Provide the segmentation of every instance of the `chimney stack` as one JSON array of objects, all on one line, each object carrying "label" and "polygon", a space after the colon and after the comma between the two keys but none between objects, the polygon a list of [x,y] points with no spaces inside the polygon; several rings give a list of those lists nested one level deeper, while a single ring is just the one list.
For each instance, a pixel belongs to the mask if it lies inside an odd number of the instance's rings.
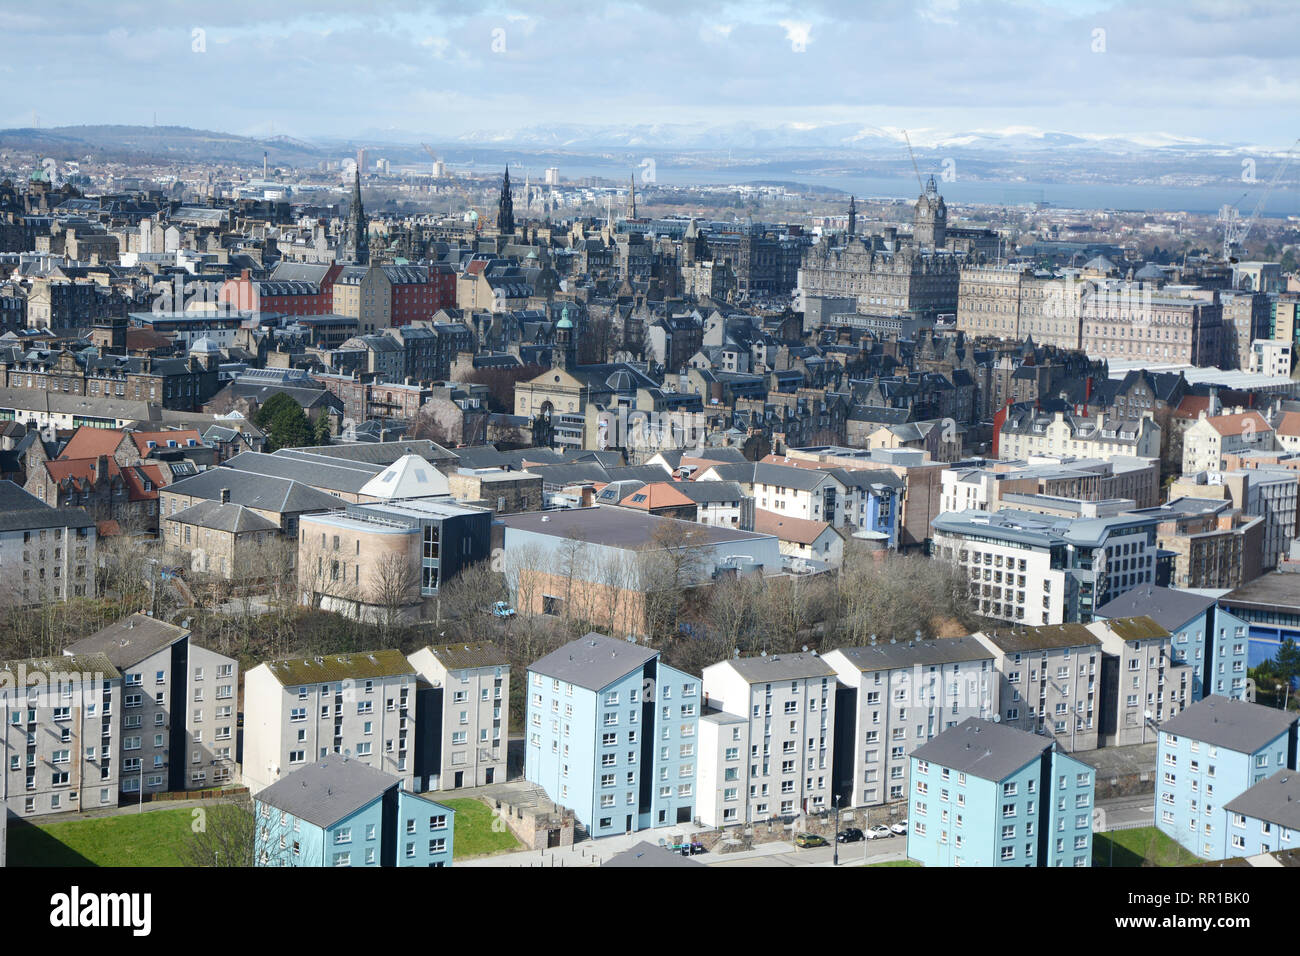
[{"label": "chimney stack", "polygon": [[222,488],[220,491],[220,503],[224,504],[228,504],[230,500],[230,488]]}]

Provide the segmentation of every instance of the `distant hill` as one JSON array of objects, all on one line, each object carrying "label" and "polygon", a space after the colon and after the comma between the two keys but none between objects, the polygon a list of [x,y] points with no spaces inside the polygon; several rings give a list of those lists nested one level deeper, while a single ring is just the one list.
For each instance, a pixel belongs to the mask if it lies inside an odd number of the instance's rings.
[{"label": "distant hill", "polygon": [[261,163],[264,150],[271,164],[291,165],[314,164],[335,153],[303,141],[281,136],[259,139],[218,132],[172,126],[88,125],[45,129],[21,128],[0,130],[0,150],[42,153],[59,160],[82,160],[89,156],[102,160],[126,162],[169,159],[250,164]]}]

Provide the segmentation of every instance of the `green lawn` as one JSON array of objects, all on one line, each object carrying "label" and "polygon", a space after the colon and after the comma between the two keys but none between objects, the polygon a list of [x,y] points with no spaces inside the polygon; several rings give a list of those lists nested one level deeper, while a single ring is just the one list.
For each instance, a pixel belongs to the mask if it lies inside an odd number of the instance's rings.
[{"label": "green lawn", "polygon": [[921,867],[921,863],[911,860],[895,860],[869,864],[863,864],[868,867]]},{"label": "green lawn", "polygon": [[191,836],[191,809],[181,808],[118,815],[37,825],[11,823],[8,833],[8,866],[92,867],[176,867],[185,865],[178,851]]},{"label": "green lawn", "polygon": [[1131,867],[1152,866],[1169,867],[1195,865],[1203,862],[1154,826],[1109,832],[1095,833],[1093,841],[1093,867]]},{"label": "green lawn", "polygon": [[453,848],[453,858],[459,859],[496,854],[520,848],[521,844],[501,820],[494,829],[494,811],[487,804],[475,799],[441,799],[437,801],[455,810]]}]

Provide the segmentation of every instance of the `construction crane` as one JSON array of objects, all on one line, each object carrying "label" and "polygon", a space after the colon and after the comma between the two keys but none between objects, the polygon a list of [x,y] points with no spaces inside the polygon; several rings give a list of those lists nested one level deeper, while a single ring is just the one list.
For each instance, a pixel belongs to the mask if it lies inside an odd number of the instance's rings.
[{"label": "construction crane", "polygon": [[914,153],[910,143],[910,138],[906,130],[902,130],[912,163],[922,195],[926,192],[926,188],[919,171],[919,167],[915,159]]},{"label": "construction crane", "polygon": [[436,178],[436,172],[437,158],[435,153],[431,147],[421,141],[421,145],[429,155],[433,163],[431,170],[431,178]]},{"label": "construction crane", "polygon": [[[1232,247],[1242,245],[1259,215],[1267,199],[1282,175],[1288,167],[1300,143],[1298,138],[1286,153],[1283,161],[1269,182],[1256,204],[1249,218],[1243,220],[1236,206],[1227,203],[1221,207],[1217,219],[1224,227],[1222,255],[1225,262],[1230,261]],[[1247,194],[1243,194],[1243,201]]]}]

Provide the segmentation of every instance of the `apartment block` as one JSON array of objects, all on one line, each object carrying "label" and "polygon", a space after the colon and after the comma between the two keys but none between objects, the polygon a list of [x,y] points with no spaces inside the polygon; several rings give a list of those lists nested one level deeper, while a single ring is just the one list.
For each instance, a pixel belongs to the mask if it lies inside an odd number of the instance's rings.
[{"label": "apartment block", "polygon": [[1174,666],[1185,665],[1191,669],[1190,704],[1212,694],[1244,700],[1249,648],[1249,623],[1218,604],[1214,598],[1200,593],[1164,587],[1149,586],[1132,589],[1097,610],[1098,620],[1146,615],[1171,634],[1170,660]]},{"label": "apartment block", "polygon": [[424,647],[407,657],[419,676],[417,692],[417,748],[414,771],[419,790],[445,790],[492,784],[505,781],[510,670],[508,657],[492,642]]},{"label": "apartment block", "polygon": [[328,754],[291,773],[259,793],[254,801],[256,866],[289,867],[443,867],[452,865],[454,824],[453,809],[404,790],[400,779],[344,755]]},{"label": "apartment block", "polygon": [[970,636],[950,639],[924,640],[843,648],[828,652],[823,658],[836,672],[842,693],[836,708],[843,735],[837,731],[835,791],[842,806],[872,806],[907,800],[910,754],[917,747],[969,717],[992,719],[998,712],[999,679],[991,651]]},{"label": "apartment block", "polygon": [[701,707],[700,680],[660,662],[657,650],[592,632],[539,659],[527,671],[525,779],[542,787],[553,802],[570,809],[592,838],[691,821],[695,816],[698,731]]},{"label": "apartment block", "polygon": [[1099,741],[1102,746],[1122,746],[1155,742],[1157,723],[1176,714],[1193,701],[1193,667],[1173,660],[1172,634],[1147,615],[1094,622],[1087,627],[1102,643],[1102,682]]},{"label": "apartment block", "polygon": [[1155,826],[1197,856],[1212,860],[1229,856],[1229,827],[1222,808],[1280,769],[1295,769],[1297,715],[1212,694],[1161,724],[1157,746]]},{"label": "apartment block", "polygon": [[1280,769],[1224,805],[1227,840],[1225,858],[1300,849],[1300,774],[1291,769]]},{"label": "apartment block", "polygon": [[4,806],[17,816],[32,816],[118,805],[117,717],[122,701],[122,676],[104,654],[79,655],[10,661],[0,664],[0,713],[4,714],[5,767],[0,779]]},{"label": "apartment block", "polygon": [[248,671],[245,678],[243,776],[251,793],[256,794],[291,772],[332,753],[350,757],[357,762],[400,778],[404,789],[413,789],[416,670],[399,650],[378,650],[360,653],[285,659],[262,663]]},{"label": "apartment block", "polygon": [[91,516],[83,508],[52,508],[11,482],[0,480],[0,570],[4,573],[0,586],[0,601],[21,606],[33,606],[49,602],[96,595],[96,526]]},{"label": "apartment block", "polygon": [[[729,725],[731,740],[721,740],[724,751],[747,739],[748,759],[737,764],[735,786],[701,793],[701,819],[748,822],[795,815],[831,807],[834,802],[833,773],[836,691],[836,671],[813,651],[732,659],[703,668],[705,702],[710,713],[721,711],[745,719],[748,726]],[[703,763],[719,766],[716,753],[704,754]]]},{"label": "apartment block", "polygon": [[122,705],[119,714],[121,768],[119,778],[123,796],[183,791],[233,783],[238,773],[236,752],[238,661],[193,644],[189,630],[137,612],[66,648],[66,655],[104,654],[123,675]]},{"label": "apartment block", "polygon": [[1069,752],[1092,750],[1098,747],[1102,642],[1082,624],[1055,625],[990,631],[971,635],[991,652],[1000,677],[998,696],[1002,725],[1018,730],[1050,736]]},{"label": "apartment block", "polygon": [[997,723],[970,717],[913,752],[907,856],[928,866],[961,866],[1090,867],[1095,780],[1092,768],[1060,751],[1050,740]]}]

